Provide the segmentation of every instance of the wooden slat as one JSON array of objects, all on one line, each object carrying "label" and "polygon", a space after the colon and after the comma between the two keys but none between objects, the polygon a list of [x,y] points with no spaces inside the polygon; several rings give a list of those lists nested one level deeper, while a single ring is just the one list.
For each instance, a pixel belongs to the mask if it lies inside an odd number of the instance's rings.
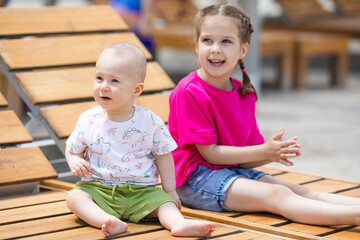
[{"label": "wooden slat", "polygon": [[11,224],[5,225],[0,225],[0,235],[2,239],[11,238],[16,239],[25,236],[32,235],[36,235],[48,232],[63,230],[64,229],[88,225],[86,223],[80,220],[73,214],[68,215],[60,216],[29,221]]},{"label": "wooden slat", "polygon": [[287,173],[279,175],[278,175],[275,177],[284,181],[292,183],[301,184],[317,180],[322,179],[319,177],[309,175],[305,175],[300,173],[296,173],[288,172]]},{"label": "wooden slat", "polygon": [[0,93],[0,108],[4,108],[8,106],[8,103],[4,96],[3,96],[1,92]]},{"label": "wooden slat", "polygon": [[[76,68],[41,70],[30,72],[19,73],[15,74],[21,86],[34,105],[42,103],[72,100],[88,98],[92,98],[93,94],[92,92],[95,67],[80,67]],[[146,75],[144,92],[164,90],[172,88],[176,86],[157,62],[149,62],[147,68],[147,75]]]},{"label": "wooden slat", "polygon": [[[46,120],[49,125],[53,130],[60,140],[69,136],[73,130],[80,114],[85,111],[97,105],[95,101],[90,102],[77,103],[69,104],[65,104],[56,106],[44,107],[40,108],[40,113],[42,117]],[[156,94],[140,96],[136,101],[135,104],[148,108],[164,120],[166,123],[168,119],[169,109],[169,102],[168,104],[169,93],[165,93],[163,94]]]},{"label": "wooden slat", "polygon": [[10,209],[0,211],[0,224],[27,220],[31,220],[37,218],[44,218],[49,216],[65,214],[70,213],[70,210],[67,208],[65,200],[60,202],[54,202],[45,204],[37,205],[30,206],[26,207]]},{"label": "wooden slat", "polygon": [[[319,226],[311,225],[296,223],[292,223],[284,226],[282,227],[284,228],[292,230],[299,231],[310,234],[314,235],[323,236],[327,236],[331,235],[331,233],[338,231],[343,233],[350,232],[355,232],[357,233],[353,235],[358,235],[359,238],[360,236],[359,234],[360,232],[358,228],[357,231],[352,228],[350,229],[346,229],[350,226],[342,225],[332,227],[328,226]],[[352,240],[357,238],[344,238],[350,240],[351,239]],[[336,238],[329,237],[332,239],[340,239],[335,237]]]},{"label": "wooden slat", "polygon": [[63,201],[66,199],[66,192],[60,191],[51,191],[47,192],[42,192],[37,194],[29,195],[24,195],[12,197],[5,198],[1,198],[0,201],[0,210],[13,208],[17,208],[27,206],[33,205],[42,204],[50,202]]},{"label": "wooden slat", "polygon": [[0,149],[0,162],[1,166],[0,171],[0,186],[4,186],[12,184],[16,184],[20,183],[42,181],[40,180],[57,178],[57,173],[42,152],[39,147],[30,147],[28,148],[18,148]]},{"label": "wooden slat", "polygon": [[29,68],[75,65],[82,64],[94,64],[101,51],[110,45],[119,42],[130,42],[140,47],[144,52],[147,58],[152,58],[151,54],[135,35],[134,33],[128,32],[123,33],[93,34],[62,36],[25,39],[13,39],[0,41],[0,52],[5,62],[10,70]]},{"label": "wooden slat", "polygon": [[25,8],[0,8],[0,36],[22,35],[31,34],[62,33],[80,32],[124,30],[129,28],[121,17],[109,6],[103,6],[66,7],[55,7]]},{"label": "wooden slat", "polygon": [[331,234],[324,236],[331,239],[346,240],[360,240],[360,227],[358,227],[344,231],[341,231]]},{"label": "wooden slat", "polygon": [[239,227],[251,230],[264,232],[266,233],[273,234],[278,236],[299,239],[321,239],[319,237],[304,233],[290,230],[279,227],[269,226],[261,223],[255,222],[250,221],[237,218],[236,219],[224,216],[221,216],[221,214],[214,214],[199,210],[184,208],[183,207],[181,211],[183,215],[197,218],[204,219],[216,222],[224,223],[225,224]]},{"label": "wooden slat", "polygon": [[12,144],[17,143],[29,142],[33,141],[33,139],[13,110],[3,110],[1,111],[0,112],[0,145]]},{"label": "wooden slat", "polygon": [[336,180],[330,179],[324,179],[324,180],[311,183],[304,185],[314,191],[327,192],[334,192],[346,189],[348,189],[359,186],[359,184],[357,183],[352,183],[344,182]]}]

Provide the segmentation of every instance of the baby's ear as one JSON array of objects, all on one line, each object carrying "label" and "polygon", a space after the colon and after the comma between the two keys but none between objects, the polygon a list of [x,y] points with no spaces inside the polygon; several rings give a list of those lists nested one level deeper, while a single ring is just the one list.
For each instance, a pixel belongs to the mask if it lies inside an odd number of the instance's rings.
[{"label": "baby's ear", "polygon": [[140,96],[144,88],[144,84],[145,83],[141,82],[140,83],[139,82],[135,88],[134,93],[136,96],[136,97]]}]

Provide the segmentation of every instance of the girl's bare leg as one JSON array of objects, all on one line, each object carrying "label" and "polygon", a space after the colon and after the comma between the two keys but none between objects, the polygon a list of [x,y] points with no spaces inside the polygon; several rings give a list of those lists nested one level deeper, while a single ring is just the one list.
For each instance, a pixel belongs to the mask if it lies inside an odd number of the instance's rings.
[{"label": "girl's bare leg", "polygon": [[127,231],[127,224],[114,216],[107,213],[103,210],[95,203],[90,195],[86,192],[79,189],[75,189],[69,192],[66,200],[68,208],[76,215],[83,220],[94,227],[101,228],[105,236],[109,236],[125,232]]},{"label": "girl's bare leg", "polygon": [[268,175],[266,175],[259,179],[259,181],[270,183],[283,185],[289,188],[294,192],[297,194],[302,196],[308,198],[321,201],[340,205],[347,205],[360,206],[360,198],[357,198],[349,197],[341,195],[322,192],[315,192],[309,189],[304,186],[298,184],[290,183],[284,181]]},{"label": "girl's bare leg", "polygon": [[180,236],[184,237],[186,236],[199,237],[203,237],[210,236],[215,229],[217,224],[210,222],[197,220],[187,219],[184,218],[176,206],[173,202],[168,202],[163,204],[157,209],[156,213],[162,226],[170,230],[173,236]]},{"label": "girl's bare leg", "polygon": [[321,225],[334,225],[341,224],[360,225],[360,206],[353,206],[339,205],[303,197],[297,194],[287,187],[283,185],[251,180],[250,179],[238,178],[230,187],[227,192],[227,195],[224,203],[226,207],[234,211],[266,211],[281,215],[291,220],[303,223]]}]

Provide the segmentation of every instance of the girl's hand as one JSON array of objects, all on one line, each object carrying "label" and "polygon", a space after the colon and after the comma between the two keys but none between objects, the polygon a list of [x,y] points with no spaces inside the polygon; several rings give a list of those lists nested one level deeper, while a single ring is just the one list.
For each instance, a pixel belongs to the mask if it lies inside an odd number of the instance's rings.
[{"label": "girl's hand", "polygon": [[181,202],[177,193],[176,190],[174,190],[170,192],[165,192],[172,197],[177,205],[177,207],[180,211],[181,209]]},{"label": "girl's hand", "polygon": [[287,166],[292,166],[293,164],[294,163],[289,160],[289,158],[294,158],[301,155],[300,150],[300,144],[297,144],[297,137],[294,137],[289,139],[285,141],[281,141],[284,134],[284,129],[280,128],[277,133],[272,136],[265,144],[266,148],[266,154],[269,160],[274,162],[278,162]]}]

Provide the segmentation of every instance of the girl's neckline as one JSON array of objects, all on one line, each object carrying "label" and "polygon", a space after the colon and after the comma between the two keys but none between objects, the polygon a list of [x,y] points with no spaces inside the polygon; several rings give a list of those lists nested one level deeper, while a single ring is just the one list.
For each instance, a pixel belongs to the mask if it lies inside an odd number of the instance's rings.
[{"label": "girl's neckline", "polygon": [[235,79],[231,77],[228,79],[231,81],[232,85],[232,90],[226,90],[219,88],[216,87],[212,85],[199,76],[198,71],[197,69],[194,73],[197,79],[205,86],[211,90],[214,91],[220,92],[224,94],[230,94],[237,93],[238,89],[238,87],[236,83],[235,84]]}]

